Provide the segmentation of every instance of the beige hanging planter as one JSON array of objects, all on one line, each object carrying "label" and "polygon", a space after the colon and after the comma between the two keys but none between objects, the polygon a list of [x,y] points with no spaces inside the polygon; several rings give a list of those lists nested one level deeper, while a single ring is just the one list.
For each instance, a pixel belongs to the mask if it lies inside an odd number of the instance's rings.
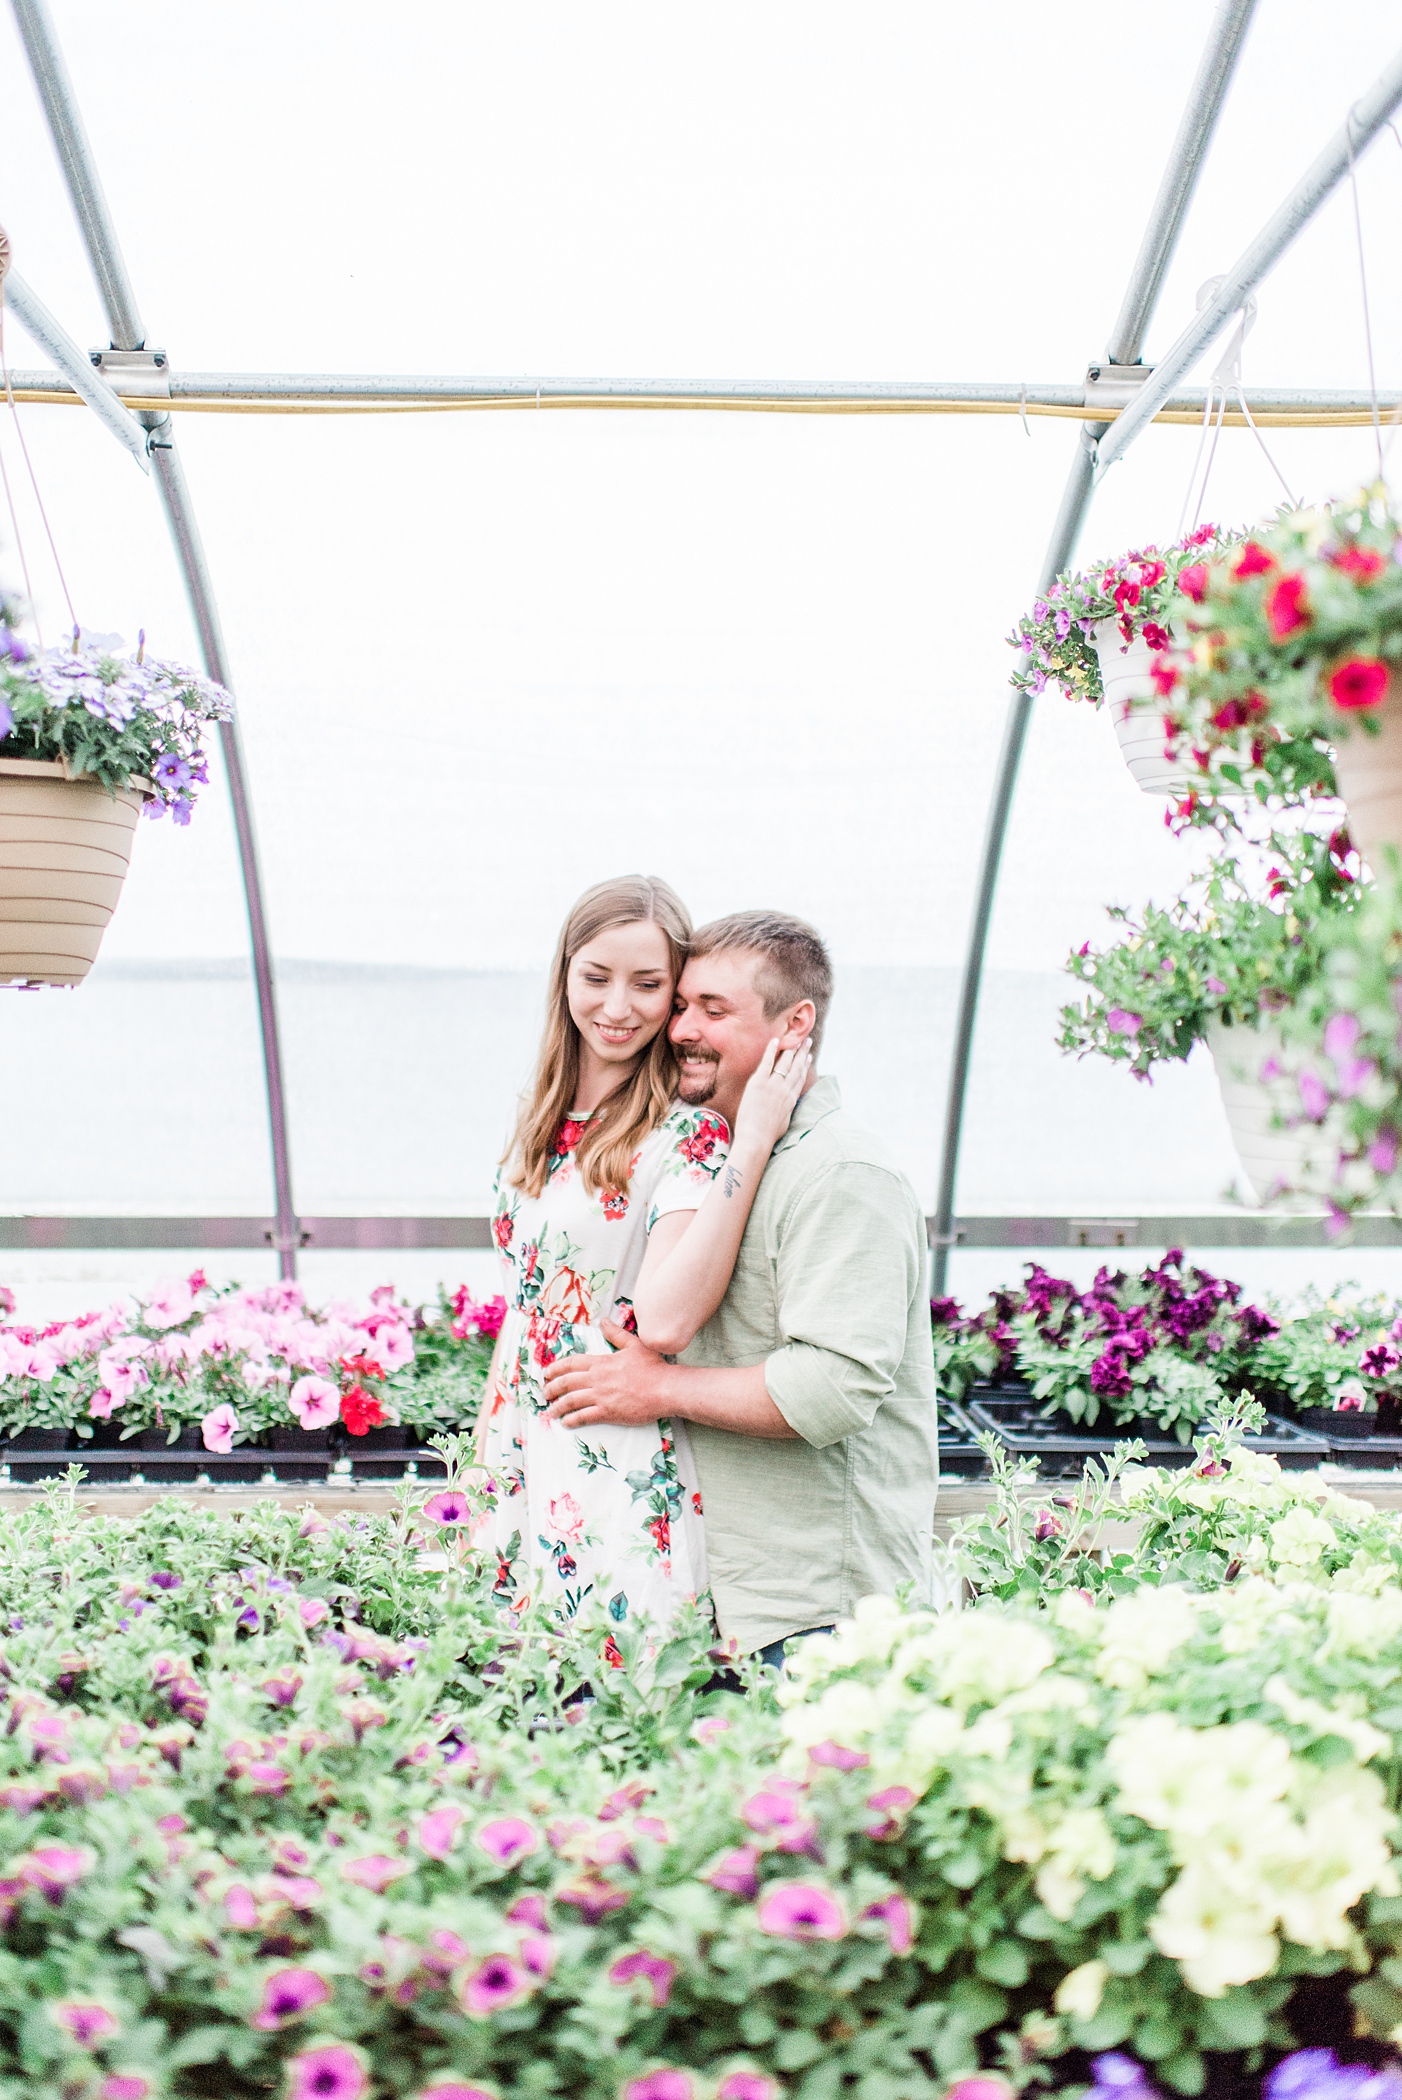
[{"label": "beige hanging planter", "polygon": [[1271,1058],[1284,1065],[1288,1053],[1279,1030],[1268,1025],[1253,1027],[1243,1023],[1228,1027],[1216,1018],[1208,1024],[1205,1039],[1215,1067],[1224,1109],[1243,1173],[1258,1205],[1268,1203],[1283,1192],[1323,1199],[1337,1191],[1336,1173],[1339,1149],[1345,1135],[1337,1107],[1330,1110],[1322,1124],[1303,1123],[1287,1129],[1274,1125],[1274,1109],[1299,1108],[1289,1080],[1263,1081],[1260,1070]]},{"label": "beige hanging planter", "polygon": [[1347,806],[1350,837],[1377,876],[1386,873],[1387,863],[1383,848],[1394,847],[1402,856],[1402,681],[1393,669],[1382,702],[1368,713],[1378,726],[1373,735],[1360,718],[1353,719],[1348,736],[1335,745],[1335,774],[1339,795]]},{"label": "beige hanging planter", "polygon": [[89,777],[74,777],[64,763],[0,758],[0,985],[75,986],[86,978],[119,898],[129,862],[135,827],[145,799],[154,791],[150,782],[137,777],[112,793]]}]

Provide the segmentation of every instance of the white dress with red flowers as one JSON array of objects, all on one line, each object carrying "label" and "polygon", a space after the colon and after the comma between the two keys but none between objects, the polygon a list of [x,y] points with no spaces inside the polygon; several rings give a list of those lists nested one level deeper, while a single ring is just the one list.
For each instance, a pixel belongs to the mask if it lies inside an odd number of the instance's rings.
[{"label": "white dress with red flowers", "polygon": [[644,1142],[633,1159],[627,1191],[588,1192],[573,1157],[586,1123],[562,1123],[541,1197],[533,1198],[498,1176],[492,1232],[507,1269],[507,1305],[496,1381],[484,1399],[476,1451],[489,1476],[489,1507],[473,1530],[474,1543],[497,1556],[496,1595],[512,1609],[540,1601],[566,1619],[586,1608],[619,1625],[646,1622],[651,1636],[662,1637],[681,1606],[705,1595],[707,1581],[700,1493],[684,1426],[668,1422],[571,1430],[545,1413],[544,1368],[560,1357],[608,1350],[598,1323],[605,1318],[632,1328],[631,1297],[652,1225],[663,1215],[699,1207],[727,1151],[729,1132],[724,1120],[706,1109],[677,1107]]}]

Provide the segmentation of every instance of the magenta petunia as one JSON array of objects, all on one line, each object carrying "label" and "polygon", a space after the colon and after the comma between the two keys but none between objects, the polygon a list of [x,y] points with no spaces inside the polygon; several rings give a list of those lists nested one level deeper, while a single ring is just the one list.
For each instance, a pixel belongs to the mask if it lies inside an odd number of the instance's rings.
[{"label": "magenta petunia", "polygon": [[659,2009],[667,2004],[678,1966],[668,1958],[656,1956],[644,1950],[637,1950],[618,1958],[608,1970],[608,1981],[621,1986],[641,1981],[645,1984],[654,2007]]},{"label": "magenta petunia", "polygon": [[414,2100],[498,2100],[498,2096],[493,2088],[447,2078],[438,2080],[423,2088],[414,2096]]},{"label": "magenta petunia", "polygon": [[867,1807],[875,1812],[875,1818],[865,1825],[866,1833],[873,1838],[889,1840],[898,1834],[903,1816],[914,1804],[916,1797],[911,1789],[899,1785],[882,1789],[867,1798]]},{"label": "magenta petunia", "polygon": [[538,1894],[529,1893],[518,1897],[506,1912],[507,1920],[512,1923],[529,1927],[541,1932],[548,1930],[549,1922],[544,1899]]},{"label": "magenta petunia", "polygon": [[847,1929],[842,1907],[832,1892],[818,1884],[791,1882],[770,1885],[758,1906],[757,1920],[761,1930],[772,1936],[805,1941],[836,1940],[844,1937]]},{"label": "magenta petunia", "polygon": [[312,1969],[289,1967],[274,1971],[264,1979],[262,2001],[250,2024],[255,2028],[268,2031],[275,2030],[329,2000],[330,1990],[322,1975]]},{"label": "magenta petunia", "polygon": [[86,2001],[59,2001],[50,2005],[49,2010],[55,2021],[81,2049],[91,2050],[120,2032],[120,2023],[112,2012],[102,2005]]},{"label": "magenta petunia", "polygon": [[147,2100],[153,2089],[151,2081],[142,2075],[117,2073],[105,2078],[99,2089],[99,2100]]},{"label": "magenta petunia", "polygon": [[363,2056],[359,2049],[343,2043],[330,2043],[302,2051],[288,2059],[286,2067],[288,2100],[360,2100],[369,2084]]},{"label": "magenta petunia", "polygon": [[257,1905],[251,1890],[245,1885],[235,1883],[227,1890],[224,1899],[225,1914],[230,1924],[236,1929],[244,1931],[259,1930],[260,1920]]},{"label": "magenta petunia", "polygon": [[539,1836],[534,1826],[523,1818],[509,1817],[495,1819],[481,1826],[475,1834],[475,1841],[483,1852],[500,1866],[509,1867],[535,1852],[539,1845]]},{"label": "magenta petunia", "polygon": [[802,1803],[798,1786],[792,1781],[776,1780],[768,1787],[750,1796],[742,1805],[741,1816],[746,1825],[759,1836],[769,1840],[782,1852],[805,1852],[814,1848],[816,1841],[816,1822]]},{"label": "magenta petunia", "polygon": [[536,1978],[522,1965],[502,1953],[489,1956],[461,1980],[458,1990],[459,2003],[470,2016],[482,2018],[509,2009],[525,2001],[536,1988]]}]

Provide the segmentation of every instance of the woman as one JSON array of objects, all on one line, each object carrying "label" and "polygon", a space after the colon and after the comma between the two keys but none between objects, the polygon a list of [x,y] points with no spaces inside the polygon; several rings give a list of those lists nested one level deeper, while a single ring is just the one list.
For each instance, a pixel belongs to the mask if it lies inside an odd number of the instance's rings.
[{"label": "woman", "polygon": [[604,1607],[616,1625],[644,1622],[660,1638],[680,1607],[707,1589],[701,1502],[684,1428],[665,1421],[579,1433],[546,1415],[542,1372],[558,1356],[607,1349],[599,1324],[607,1317],[650,1338],[632,1310],[650,1231],[661,1217],[674,1219],[648,1266],[648,1296],[668,1306],[666,1347],[675,1352],[705,1323],[725,1292],[759,1176],[801,1093],[810,1062],[807,1047],[781,1054],[773,1043],[741,1102],[733,1148],[747,1163],[741,1191],[728,1197],[712,1186],[731,1139],[725,1122],[710,1109],[675,1106],[676,1073],[666,1031],[692,925],[681,901],[660,879],[632,876],[597,885],[577,902],[564,924],[552,966],[543,1043],[497,1182],[492,1231],[507,1268],[508,1312],[497,1344],[477,1438],[490,1501],[473,1540],[498,1558],[497,1595],[514,1610],[542,1601],[563,1617]]}]

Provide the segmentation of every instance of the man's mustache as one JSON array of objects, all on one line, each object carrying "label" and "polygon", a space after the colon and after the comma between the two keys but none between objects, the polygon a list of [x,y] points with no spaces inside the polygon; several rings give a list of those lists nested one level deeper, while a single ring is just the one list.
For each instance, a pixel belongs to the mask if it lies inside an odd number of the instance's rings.
[{"label": "man's mustache", "polygon": [[719,1054],[698,1042],[673,1042],[674,1057],[679,1061],[684,1058],[692,1061],[701,1061],[719,1063]]}]

